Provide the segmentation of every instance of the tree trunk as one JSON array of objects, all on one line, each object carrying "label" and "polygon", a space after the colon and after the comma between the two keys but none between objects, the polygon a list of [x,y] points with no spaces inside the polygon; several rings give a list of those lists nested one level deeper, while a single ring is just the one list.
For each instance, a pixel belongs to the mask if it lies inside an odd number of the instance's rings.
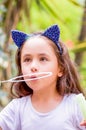
[{"label": "tree trunk", "polygon": [[[85,3],[83,16],[82,21],[82,25],[80,33],[78,40],[80,43],[80,45],[82,41],[83,43],[86,39],[86,0],[85,1]],[[80,66],[82,62],[83,52],[77,52],[75,56],[75,61],[78,66]]]}]

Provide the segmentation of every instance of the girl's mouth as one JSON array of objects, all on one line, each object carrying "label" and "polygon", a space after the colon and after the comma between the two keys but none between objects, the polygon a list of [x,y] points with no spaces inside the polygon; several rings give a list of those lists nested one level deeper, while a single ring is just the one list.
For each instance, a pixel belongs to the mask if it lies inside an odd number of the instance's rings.
[{"label": "girl's mouth", "polygon": [[33,73],[28,75],[24,75],[24,80],[27,81],[36,80],[44,78],[46,78],[52,75],[52,72],[36,72],[38,73]]},{"label": "girl's mouth", "polygon": [[30,76],[29,79],[37,79],[37,76],[33,75],[34,76]]},{"label": "girl's mouth", "polygon": [[39,72],[37,73],[33,73],[28,75],[30,76],[24,76],[26,77],[25,80],[30,80],[28,81],[33,80],[37,80],[43,78],[44,78],[51,75],[51,73],[47,72]]},{"label": "girl's mouth", "polygon": [[29,77],[28,75],[26,79],[32,80],[36,80],[39,79],[45,75],[43,74],[39,74],[35,73],[37,74],[30,74]]}]

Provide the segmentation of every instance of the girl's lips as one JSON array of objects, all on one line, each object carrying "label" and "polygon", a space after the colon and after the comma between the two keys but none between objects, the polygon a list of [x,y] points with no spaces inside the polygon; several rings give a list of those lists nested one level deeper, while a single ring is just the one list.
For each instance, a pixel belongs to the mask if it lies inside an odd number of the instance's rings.
[{"label": "girl's lips", "polygon": [[31,79],[35,80],[37,77],[38,76],[33,75],[28,78]]},{"label": "girl's lips", "polygon": [[37,78],[37,76],[33,76],[35,75],[31,76],[28,78],[33,79]]}]

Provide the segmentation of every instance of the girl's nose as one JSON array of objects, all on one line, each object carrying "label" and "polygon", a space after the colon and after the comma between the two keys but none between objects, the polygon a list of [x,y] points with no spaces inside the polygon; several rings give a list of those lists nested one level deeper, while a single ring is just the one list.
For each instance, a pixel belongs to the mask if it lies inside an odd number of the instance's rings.
[{"label": "girl's nose", "polygon": [[37,72],[38,70],[38,65],[37,61],[33,61],[35,62],[32,62],[31,67],[31,72]]},{"label": "girl's nose", "polygon": [[37,72],[37,68],[33,67],[31,67],[31,72]]}]

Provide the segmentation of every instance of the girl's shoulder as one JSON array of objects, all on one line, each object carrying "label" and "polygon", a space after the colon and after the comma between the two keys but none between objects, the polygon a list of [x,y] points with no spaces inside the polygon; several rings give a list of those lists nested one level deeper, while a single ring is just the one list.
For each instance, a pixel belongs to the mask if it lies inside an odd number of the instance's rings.
[{"label": "girl's shoulder", "polygon": [[[28,104],[30,103],[30,96],[24,96],[26,97],[12,99],[8,104],[1,112],[1,113],[6,110],[7,111],[14,111],[12,112],[18,111],[22,108],[23,108]],[[15,108],[16,108],[16,109],[15,110]]]},{"label": "girl's shoulder", "polygon": [[30,101],[28,100],[30,100],[30,96],[24,96],[26,97],[11,99],[13,100],[9,103],[8,104],[0,113],[0,125],[3,129],[4,130],[8,130],[8,125],[10,130],[13,129],[13,123],[14,125],[14,129],[17,129],[18,126],[18,130],[20,130],[20,114],[22,119],[22,116],[24,112],[24,109],[25,111],[27,107],[28,109],[28,105]]},{"label": "girl's shoulder", "polygon": [[75,99],[77,94],[72,94],[74,93],[70,94],[66,94],[64,97],[64,98],[66,101],[73,100]]},{"label": "girl's shoulder", "polygon": [[15,98],[11,100],[13,101],[19,101],[19,102],[28,100],[30,97],[30,95],[25,96],[20,98]]},{"label": "girl's shoulder", "polygon": [[77,106],[77,99],[76,101],[77,94],[68,94],[70,95],[65,95],[64,98],[64,103],[68,104],[66,105],[75,106],[73,105]]},{"label": "girl's shoulder", "polygon": [[79,103],[77,100],[77,96],[78,96],[82,93],[78,94],[74,94],[66,95],[64,96],[63,105],[64,106],[71,110],[76,111],[78,113],[82,113],[81,110]]},{"label": "girl's shoulder", "polygon": [[26,96],[19,98],[12,99],[11,104],[13,104],[22,105],[22,106],[26,104],[26,103],[30,101],[30,95]]}]

